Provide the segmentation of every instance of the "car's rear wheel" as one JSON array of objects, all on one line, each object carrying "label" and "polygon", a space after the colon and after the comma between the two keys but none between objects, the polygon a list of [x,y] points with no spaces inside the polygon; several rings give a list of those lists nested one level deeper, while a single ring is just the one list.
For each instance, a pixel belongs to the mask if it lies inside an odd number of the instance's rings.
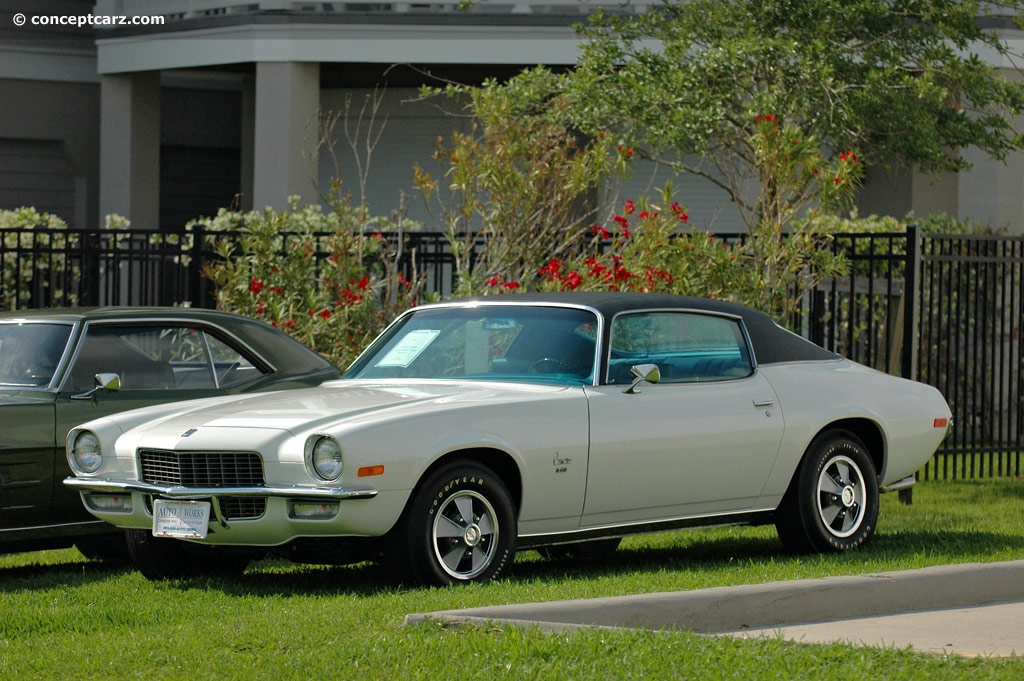
[{"label": "car's rear wheel", "polygon": [[810,446],[786,495],[777,512],[776,525],[781,540],[789,550],[800,553],[844,551],[862,546],[872,537],[876,526],[878,511],[878,483],[874,465],[863,444],[854,434],[844,431],[832,431],[819,436]]},{"label": "car's rear wheel", "polygon": [[496,579],[514,560],[517,529],[514,507],[511,496],[501,478],[488,468],[472,462],[460,461],[443,467],[428,477],[416,488],[389,548],[388,559],[398,578],[411,580],[418,583],[442,586],[452,584]]},{"label": "car's rear wheel", "polygon": [[156,581],[170,579],[194,577],[204,575],[234,576],[242,574],[252,558],[226,549],[194,545],[175,539],[154,537],[151,531],[138,529],[125,530],[128,552],[136,568],[148,579]]}]

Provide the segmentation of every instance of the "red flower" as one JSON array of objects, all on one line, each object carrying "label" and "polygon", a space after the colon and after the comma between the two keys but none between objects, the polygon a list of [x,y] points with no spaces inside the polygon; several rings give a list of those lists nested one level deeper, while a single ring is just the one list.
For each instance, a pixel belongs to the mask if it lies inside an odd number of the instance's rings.
[{"label": "red flower", "polygon": [[618,146],[617,149],[620,153],[624,154],[627,158],[634,156],[634,150],[623,146]]},{"label": "red flower", "polygon": [[256,294],[260,293],[264,287],[264,282],[260,279],[255,278],[251,278],[250,285],[249,289],[251,293]]},{"label": "red flower", "polygon": [[632,215],[635,211],[635,203],[631,200],[627,200],[623,206],[623,211],[628,215]]},{"label": "red flower", "polygon": [[501,285],[507,290],[514,290],[519,288],[520,286],[519,282],[513,281],[509,281]]},{"label": "red flower", "polygon": [[563,290],[576,290],[582,282],[582,277],[577,271],[571,271],[563,280]]},{"label": "red flower", "polygon": [[542,276],[546,276],[549,281],[560,278],[560,272],[562,267],[562,263],[559,259],[552,258],[547,264],[538,271],[538,274]]},{"label": "red flower", "polygon": [[608,230],[604,228],[599,225],[594,225],[592,228],[592,234],[598,236],[602,239],[611,239],[611,234]]},{"label": "red flower", "polygon": [[[628,219],[624,216],[619,216],[617,215],[613,217],[613,221],[618,224],[622,228],[628,228]],[[643,217],[643,214],[640,215]]]},{"label": "red flower", "polygon": [[330,318],[331,314],[330,310],[324,309],[319,314],[320,317],[325,321]]},{"label": "red flower", "polygon": [[682,206],[677,202],[673,202],[670,207],[670,210],[677,216],[680,221],[684,222],[684,223],[688,221],[688,214],[684,210]]},{"label": "red flower", "polygon": [[501,283],[500,277],[495,276],[487,279],[485,283],[489,286],[494,287],[499,286]]}]

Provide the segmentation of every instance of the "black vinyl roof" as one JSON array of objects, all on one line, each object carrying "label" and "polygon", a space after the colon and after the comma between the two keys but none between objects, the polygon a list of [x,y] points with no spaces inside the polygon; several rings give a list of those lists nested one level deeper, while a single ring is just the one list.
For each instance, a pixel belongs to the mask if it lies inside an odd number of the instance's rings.
[{"label": "black vinyl roof", "polygon": [[658,309],[696,310],[736,316],[743,320],[759,365],[783,362],[837,360],[841,357],[781,327],[769,315],[735,303],[711,299],[666,294],[599,292],[554,292],[498,295],[447,301],[451,303],[474,302],[493,304],[511,303],[520,304],[536,303],[541,304],[579,305],[594,309],[608,320],[622,312]]}]

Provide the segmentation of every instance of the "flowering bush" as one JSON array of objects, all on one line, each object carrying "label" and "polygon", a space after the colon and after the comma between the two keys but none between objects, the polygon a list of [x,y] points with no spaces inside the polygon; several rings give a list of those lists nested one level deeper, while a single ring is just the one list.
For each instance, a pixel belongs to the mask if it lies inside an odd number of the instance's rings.
[{"label": "flowering bush", "polygon": [[[3,251],[0,257],[0,309],[11,310],[43,306],[48,303],[38,299],[42,296],[58,303],[72,305],[77,302],[74,296],[60,288],[60,282],[51,282],[51,273],[63,273],[68,237],[64,232],[68,227],[61,218],[53,214],[41,213],[30,207],[22,207],[14,210],[0,210],[0,229],[21,231],[3,234]],[[34,232],[35,228],[43,228],[47,232]],[[47,253],[48,257],[39,257],[41,253]]]},{"label": "flowering bush", "polygon": [[773,257],[785,266],[788,278],[778,278],[770,285],[763,277],[762,247],[754,237],[724,239],[689,227],[689,213],[665,191],[659,204],[627,199],[605,225],[595,225],[590,229],[591,242],[583,253],[567,259],[549,258],[527,282],[495,275],[486,282],[491,293],[507,293],[532,288],[543,290],[626,291],[671,293],[729,300],[762,309],[783,320],[797,310],[804,293],[824,278],[838,276],[846,271],[846,259],[822,247],[828,238],[816,223],[809,223],[782,241]]},{"label": "flowering bush", "polygon": [[[205,275],[216,284],[218,308],[262,319],[294,336],[343,369],[399,311],[416,304],[422,292],[422,278],[407,279],[398,269],[403,232],[410,225],[366,218],[365,212],[345,203],[326,213],[317,205],[300,206],[294,197],[289,210],[242,213],[222,209],[215,218],[201,222],[207,230],[237,232],[238,240],[221,239],[215,247],[219,262],[206,268]],[[383,227],[398,237],[389,239],[383,235]]]}]

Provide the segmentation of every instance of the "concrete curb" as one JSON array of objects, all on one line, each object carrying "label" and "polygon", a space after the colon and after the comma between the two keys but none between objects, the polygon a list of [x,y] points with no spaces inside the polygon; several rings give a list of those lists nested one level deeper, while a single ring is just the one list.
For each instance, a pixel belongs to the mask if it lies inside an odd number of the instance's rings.
[{"label": "concrete curb", "polygon": [[559,631],[593,627],[665,629],[683,629],[707,633],[874,616],[942,608],[953,608],[1024,600],[1024,561],[940,566],[904,571],[715,588],[692,591],[488,607],[406,615],[405,624],[433,621],[449,623],[501,622]]}]

